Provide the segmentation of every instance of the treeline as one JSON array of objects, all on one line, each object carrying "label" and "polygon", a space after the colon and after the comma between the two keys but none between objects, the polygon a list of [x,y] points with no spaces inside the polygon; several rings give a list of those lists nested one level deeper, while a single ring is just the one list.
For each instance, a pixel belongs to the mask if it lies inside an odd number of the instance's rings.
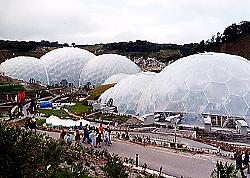
[{"label": "treeline", "polygon": [[232,41],[241,37],[242,37],[246,36],[250,34],[250,22],[248,21],[243,21],[238,24],[233,24],[225,28],[224,32],[222,33],[218,32],[217,34],[212,36],[212,38],[207,40],[203,40],[199,43],[193,43],[181,45],[173,44],[164,44],[152,43],[147,41],[137,40],[133,43],[132,41],[128,42],[109,43],[103,45],[103,50],[106,51],[118,51],[126,53],[133,52],[158,52],[162,50],[179,50],[182,55],[185,56],[193,54],[200,52],[211,51],[218,45],[223,43]]},{"label": "treeline", "polygon": [[182,46],[181,45],[173,44],[164,44],[152,43],[145,40],[136,40],[135,42],[129,41],[131,42],[124,42],[110,43],[106,44],[103,46],[103,50],[108,51],[114,50],[118,50],[124,52],[158,52],[161,50],[169,49],[172,50],[177,49],[181,49]]},{"label": "treeline", "polygon": [[51,42],[43,40],[39,42],[33,41],[14,41],[4,40],[0,40],[0,49],[15,50],[23,51],[24,52],[37,49],[37,48],[42,47],[53,47],[58,48],[63,47],[67,47],[70,45],[66,44],[68,43],[60,44],[57,42]]},{"label": "treeline", "polygon": [[[159,52],[163,50],[176,50],[180,51],[181,55],[184,56],[206,51],[213,51],[217,46],[226,42],[234,41],[236,39],[246,36],[250,34],[250,21],[243,21],[238,24],[235,23],[225,28],[223,33],[218,32],[217,34],[212,36],[212,38],[207,40],[203,40],[199,43],[193,43],[181,45],[175,44],[162,44],[154,43],[142,40],[136,40],[135,42],[129,41],[131,42],[120,42],[103,44],[89,45],[83,45],[72,43],[72,46],[83,48],[87,49],[93,52],[98,52],[97,50],[101,51],[100,54],[107,52],[114,51],[120,54],[139,53],[148,53],[150,52],[155,53]],[[22,51],[36,50],[39,47],[66,47],[70,46],[66,43],[64,44],[60,44],[57,42],[51,42],[42,40],[41,42],[29,41],[30,42],[22,41],[8,41],[0,40],[0,49],[16,49]]]},{"label": "treeline", "polygon": [[215,35],[212,36],[212,38],[205,41],[203,40],[198,44],[194,45],[191,51],[196,53],[198,52],[211,51],[215,51],[213,50],[217,48],[216,47],[222,44],[227,42],[231,42],[242,37],[244,37],[248,35],[250,35],[250,22],[248,21],[243,21],[238,24],[235,23],[225,28],[224,32],[222,34],[219,32]]}]

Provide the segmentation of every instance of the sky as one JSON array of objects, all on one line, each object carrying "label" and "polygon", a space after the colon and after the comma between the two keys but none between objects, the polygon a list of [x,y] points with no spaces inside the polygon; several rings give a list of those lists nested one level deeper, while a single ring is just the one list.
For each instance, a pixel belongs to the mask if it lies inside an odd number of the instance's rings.
[{"label": "sky", "polygon": [[160,43],[174,43],[181,44],[194,42],[198,42],[209,39],[218,32],[223,32],[224,28],[234,23],[238,23],[246,20],[250,20],[250,0],[0,0],[0,39],[35,41],[47,40],[52,41],[58,41],[61,43],[92,44],[125,41],[145,40]]}]

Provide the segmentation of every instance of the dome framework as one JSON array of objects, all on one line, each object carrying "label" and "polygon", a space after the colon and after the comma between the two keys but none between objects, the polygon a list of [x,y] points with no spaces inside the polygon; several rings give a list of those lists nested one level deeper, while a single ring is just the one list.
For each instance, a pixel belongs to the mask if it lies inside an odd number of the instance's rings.
[{"label": "dome framework", "polygon": [[61,85],[62,83],[71,84],[74,86],[78,86],[79,84],[80,73],[83,67],[91,58],[95,57],[95,55],[83,49],[70,47],[66,47],[62,48],[59,48],[51,51],[47,53],[43,56],[42,55],[41,60],[46,68],[48,75],[49,81],[49,85]]},{"label": "dome framework", "polygon": [[26,82],[42,84],[43,85],[47,85],[48,83],[48,78],[45,67],[43,65],[40,59],[39,59],[32,57],[23,56],[19,56],[19,57],[12,58],[5,61],[6,62],[1,63],[0,67],[1,73],[12,78],[23,80]]},{"label": "dome framework", "polygon": [[197,54],[182,58],[171,64],[161,72],[159,74],[150,84],[143,94],[139,103],[138,112],[142,115],[155,112],[167,112],[201,114],[218,115],[222,116],[250,118],[250,65],[248,61],[242,57],[219,53],[205,53],[203,54]]},{"label": "dome framework", "polygon": [[98,86],[98,85],[102,85],[105,81],[107,79],[111,76],[117,74],[121,73],[130,74],[134,74],[140,72],[141,72],[140,68],[133,62],[129,59],[127,57],[115,54],[105,54],[94,57],[83,67],[80,77],[80,86],[84,86],[85,85],[89,82],[93,85]]}]

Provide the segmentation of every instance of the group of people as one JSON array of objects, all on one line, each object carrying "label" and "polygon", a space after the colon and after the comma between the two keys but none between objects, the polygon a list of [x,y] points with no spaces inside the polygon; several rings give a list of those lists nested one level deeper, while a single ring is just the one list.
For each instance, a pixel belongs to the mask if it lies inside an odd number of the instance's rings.
[{"label": "group of people", "polygon": [[236,166],[238,170],[239,168],[242,177],[244,178],[248,177],[244,174],[244,170],[247,169],[247,173],[250,173],[249,160],[249,154],[248,150],[242,151],[240,150],[236,152],[234,156],[236,161]]},{"label": "group of people", "polygon": [[[108,125],[107,129],[106,127],[105,129],[101,123],[99,126],[100,127],[91,127],[91,126],[87,124],[84,127],[81,122],[80,125],[76,131],[74,132],[74,136],[75,144],[77,145],[81,145],[82,143],[91,144],[92,147],[101,147],[102,142],[106,143],[104,144],[110,146],[112,145],[110,137],[111,131],[111,130]],[[65,130],[63,129],[60,135],[60,138],[65,140],[68,144],[72,144],[72,140],[69,133],[67,134]]]}]

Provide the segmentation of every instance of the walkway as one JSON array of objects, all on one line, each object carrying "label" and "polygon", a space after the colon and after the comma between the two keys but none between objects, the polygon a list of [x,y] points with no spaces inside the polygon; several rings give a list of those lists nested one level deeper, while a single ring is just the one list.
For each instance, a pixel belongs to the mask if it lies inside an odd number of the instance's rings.
[{"label": "walkway", "polygon": [[[134,158],[135,154],[139,154],[140,165],[147,164],[148,168],[152,169],[157,170],[162,166],[163,173],[174,176],[180,177],[180,176],[196,178],[209,178],[211,173],[215,166],[217,160],[232,162],[231,160],[227,160],[223,158],[218,157],[209,155],[203,155],[195,154],[197,155],[192,155],[188,153],[184,154],[185,153],[175,152],[168,149],[160,148],[149,146],[144,147],[141,145],[135,144],[128,142],[117,141],[113,141],[112,147],[105,147],[111,152],[119,155],[123,157],[129,157]],[[54,138],[59,138],[59,133],[39,131]]]}]

